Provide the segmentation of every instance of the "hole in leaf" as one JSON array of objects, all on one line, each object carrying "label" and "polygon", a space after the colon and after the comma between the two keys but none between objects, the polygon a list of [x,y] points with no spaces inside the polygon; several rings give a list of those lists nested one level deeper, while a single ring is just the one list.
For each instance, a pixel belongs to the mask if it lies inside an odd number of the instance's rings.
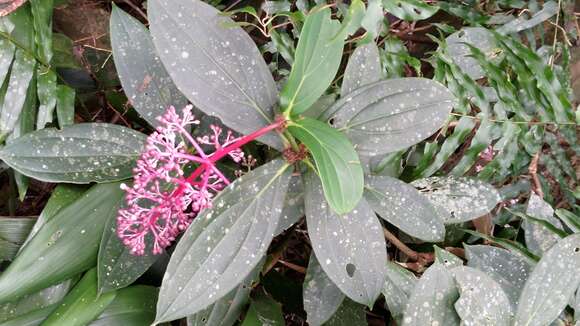
[{"label": "hole in leaf", "polygon": [[415,13],[420,15],[421,13],[421,11],[419,9],[415,8],[414,7],[414,11]]},{"label": "hole in leaf", "polygon": [[353,277],[356,270],[356,266],[354,264],[350,263],[349,262],[346,266],[346,271],[349,277]]},{"label": "hole in leaf", "polygon": [[332,119],[331,117],[328,121],[328,123],[332,126],[334,126],[335,120],[334,116]]},{"label": "hole in leaf", "polygon": [[574,252],[578,253],[579,251],[580,253],[580,247],[576,247],[575,249],[574,247]]},{"label": "hole in leaf", "polygon": [[465,32],[464,31],[460,31],[458,34],[458,38],[460,38],[464,36],[465,36]]}]

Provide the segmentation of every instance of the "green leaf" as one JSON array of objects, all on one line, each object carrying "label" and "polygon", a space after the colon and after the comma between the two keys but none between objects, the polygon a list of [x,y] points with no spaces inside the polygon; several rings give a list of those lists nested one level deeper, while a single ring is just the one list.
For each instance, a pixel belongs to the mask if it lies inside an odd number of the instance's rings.
[{"label": "green leaf", "polygon": [[340,306],[337,311],[328,322],[323,325],[328,326],[344,326],[363,325],[367,324],[365,307],[364,306],[353,301],[346,297]]},{"label": "green leaf", "polygon": [[345,37],[355,34],[361,26],[362,21],[364,17],[366,8],[365,7],[365,3],[361,0],[355,0],[350,3],[349,10],[345,12],[344,17],[341,28],[338,35],[342,35]]},{"label": "green leaf", "polygon": [[513,312],[508,298],[501,286],[486,274],[476,269],[465,266],[453,268],[452,270],[460,295],[454,306],[457,313],[460,317],[463,324],[468,325],[487,325],[508,326],[512,325]]},{"label": "green leaf", "polygon": [[110,183],[94,186],[79,199],[64,208],[46,222],[34,237],[21,251],[16,258],[0,276],[0,302],[12,301],[27,294],[35,292],[68,279],[75,275],[96,265],[98,245],[101,239],[103,227],[110,216],[117,214],[117,209],[123,195],[118,183]]},{"label": "green leaf", "polygon": [[288,124],[288,131],[305,144],[314,159],[318,174],[321,179],[326,199],[334,211],[341,215],[351,211],[357,204],[362,197],[364,182],[363,171],[357,155],[349,141],[338,131],[317,120],[306,118]]},{"label": "green leaf", "polygon": [[420,326],[437,324],[438,325],[458,325],[460,320],[453,306],[459,295],[454,279],[451,273],[447,268],[440,264],[433,264],[426,270],[417,283],[409,299],[405,312],[402,325],[407,326],[415,325]]},{"label": "green leaf", "polygon": [[306,274],[303,284],[303,305],[306,312],[308,325],[317,326],[324,324],[331,318],[339,308],[344,300],[345,296],[329,277],[325,273],[313,252],[310,257]]},{"label": "green leaf", "polygon": [[74,43],[72,39],[65,35],[60,33],[53,33],[52,38],[53,56],[51,61],[51,65],[56,68],[68,68],[77,69],[81,68],[76,59],[73,52]]},{"label": "green leaf", "polygon": [[573,233],[580,233],[580,217],[577,215],[567,210],[563,209],[556,209],[555,213],[559,217],[561,221],[563,221],[565,225],[573,231]]},{"label": "green leaf", "polygon": [[36,62],[21,50],[17,49],[15,54],[15,58],[13,62],[9,79],[8,86],[0,112],[0,141],[14,130],[23,108],[25,102],[26,96],[23,96],[27,90],[34,73],[35,66]]},{"label": "green leaf", "polygon": [[432,177],[428,178],[416,180],[411,184],[430,200],[445,224],[459,223],[472,220],[488,213],[499,203],[500,199],[498,191],[491,185],[475,179],[460,177]]},{"label": "green leaf", "polygon": [[523,325],[534,326],[547,325],[556,319],[568,304],[580,284],[580,242],[580,234],[574,234],[561,240],[549,249],[543,256],[530,275],[526,283],[521,295],[514,325]]},{"label": "green leaf", "polygon": [[[277,101],[276,85],[262,56],[251,38],[241,27],[237,26],[228,28],[223,25],[231,26],[234,22],[229,18],[222,15],[218,10],[199,0],[148,0],[148,9],[151,32],[157,52],[175,84],[194,105],[206,114],[218,117],[227,126],[243,134],[247,134],[272,123],[274,116],[274,107]],[[280,151],[283,146],[280,138],[272,132],[258,139]]]},{"label": "green leaf", "polygon": [[464,245],[465,249],[466,257],[468,261],[467,265],[479,269],[497,282],[509,298],[512,306],[512,310],[515,311],[518,305],[520,295],[526,281],[533,267],[531,264],[519,256],[501,248],[485,245],[476,245],[472,246]]},{"label": "green leaf", "polygon": [[37,219],[28,236],[23,246],[30,242],[42,227],[45,224],[64,208],[75,202],[78,199],[85,193],[86,187],[77,185],[65,184],[60,184],[53,189],[51,195]]},{"label": "green leaf", "polygon": [[302,29],[295,55],[294,63],[289,77],[280,94],[280,105],[286,115],[297,115],[307,111],[326,90],[330,85],[335,76],[340,64],[344,42],[344,36],[340,32],[340,22],[331,19],[331,10],[327,8],[314,7],[310,12]]},{"label": "green leaf", "polygon": [[369,39],[373,40],[378,37],[381,32],[383,28],[384,15],[383,10],[383,5],[381,0],[369,0],[368,3],[366,13],[361,22],[361,26],[367,31],[368,37]]},{"label": "green leaf", "polygon": [[[546,227],[538,223],[532,222],[528,219],[524,219],[522,226],[524,231],[526,246],[533,253],[540,256],[557,242],[561,239],[561,234],[556,234]],[[532,192],[529,199],[526,214],[541,221],[545,221],[558,228],[561,233],[562,226],[561,222],[554,216],[554,210],[550,205],[537,195]]]},{"label": "green leaf", "polygon": [[56,98],[57,102],[57,114],[59,126],[62,128],[66,126],[74,123],[75,103],[75,93],[74,89],[69,87],[65,85],[58,85],[57,88]]},{"label": "green leaf", "polygon": [[99,250],[97,267],[98,273],[98,287],[99,293],[104,293],[123,288],[131,284],[151,267],[162,255],[154,255],[151,251],[147,251],[144,255],[139,256],[131,254],[130,250],[121,241],[117,235],[116,230],[117,216],[112,214],[104,228]]},{"label": "green leaf", "polygon": [[459,267],[463,266],[463,260],[448,251],[441,248],[436,245],[434,245],[435,261],[445,266],[449,269],[450,269],[454,267]]},{"label": "green leaf", "polygon": [[290,181],[279,223],[276,230],[275,235],[278,235],[291,227],[301,219],[304,215],[304,191],[302,179],[301,175],[293,175]]},{"label": "green leaf", "polygon": [[179,110],[187,104],[187,99],[180,93],[158,57],[151,37],[148,30],[140,22],[117,7],[113,6],[110,22],[111,43],[115,65],[125,93],[133,106],[140,115],[153,126],[157,126],[160,122],[155,119],[164,113],[170,106],[174,106]]},{"label": "green leaf", "polygon": [[361,156],[374,156],[404,149],[425,139],[437,131],[447,119],[450,111],[455,102],[455,97],[442,85],[432,80],[420,78],[404,78],[384,80],[359,88],[343,97],[328,110],[324,117],[330,124],[345,134],[351,141]]},{"label": "green leaf", "polygon": [[445,41],[448,54],[456,65],[460,68],[462,72],[466,74],[471,78],[475,80],[486,76],[484,71],[476,59],[471,56],[471,51],[469,45],[476,46],[480,51],[484,53],[489,60],[495,55],[498,54],[493,50],[496,48],[493,36],[488,29],[481,27],[465,27],[460,30],[448,36]]},{"label": "green leaf", "polygon": [[349,59],[347,66],[345,70],[340,92],[343,97],[363,86],[379,81],[382,76],[382,69],[380,59],[379,49],[375,43],[371,42],[357,47]]},{"label": "green leaf", "polygon": [[254,269],[240,284],[229,293],[205,309],[187,317],[187,326],[231,326],[235,324],[249,300],[252,289],[252,284],[259,278],[259,274],[263,266],[263,261],[254,268]]},{"label": "green leaf", "polygon": [[56,308],[56,304],[60,302],[75,284],[80,277],[74,277],[74,278],[32,294],[27,295],[16,301],[2,304],[0,304],[0,325],[5,325],[1,322],[14,322],[27,315],[46,308],[50,308],[43,320],[53,310]]},{"label": "green leaf", "polygon": [[252,300],[251,304],[244,320],[241,324],[241,326],[260,326],[264,325],[275,326],[280,326],[285,325],[281,304],[277,302],[263,292],[259,292],[258,296]]},{"label": "green leaf", "polygon": [[409,235],[425,241],[434,242],[442,241],[445,236],[445,227],[441,218],[430,201],[412,186],[394,178],[386,176],[375,176],[367,175],[365,189],[364,197],[375,212],[386,221],[394,225]]},{"label": "green leaf", "polygon": [[419,0],[383,0],[383,4],[385,9],[391,14],[401,19],[409,21],[414,21],[426,19],[434,15],[439,9],[439,7],[434,5],[429,5],[423,1]]},{"label": "green leaf", "polygon": [[305,176],[305,204],[307,225],[314,252],[324,271],[342,292],[354,301],[371,307],[380,293],[385,277],[385,266],[387,257],[386,246],[382,226],[366,201],[362,198],[352,211],[343,215],[338,215],[330,208],[323,195],[322,185],[314,173],[309,171]]},{"label": "green leaf", "polygon": [[52,122],[54,110],[57,103],[57,78],[56,73],[52,70],[46,70],[42,67],[37,68],[37,85],[38,99],[40,103],[36,124],[36,129],[43,129],[47,124]]},{"label": "green leaf", "polygon": [[12,260],[27,237],[35,221],[33,218],[25,218],[21,217],[17,218],[0,217],[0,261],[7,260]]},{"label": "green leaf", "polygon": [[155,317],[155,305],[157,301],[158,289],[152,286],[137,285],[119,290],[113,300],[98,317],[98,318],[89,324],[91,326],[137,326],[150,325],[153,321]]},{"label": "green leaf", "polygon": [[76,183],[105,182],[125,179],[132,176],[133,165],[140,153],[146,138],[144,134],[122,126],[102,123],[84,123],[66,127],[61,130],[49,128],[33,132],[19,138],[0,150],[0,159],[13,168],[25,175],[45,182],[65,182]]},{"label": "green leaf", "polygon": [[505,248],[514,254],[518,255],[531,265],[535,265],[535,264],[540,258],[528,250],[525,246],[518,242],[513,240],[507,239],[491,236],[471,230],[467,229],[458,229],[461,231],[469,234],[489,241],[497,244]]},{"label": "green leaf", "polygon": [[107,307],[115,298],[116,294],[115,292],[104,294],[99,296],[97,292],[97,271],[93,268],[87,272],[79,282],[48,317],[42,324],[44,326],[68,326],[85,325],[96,319]]},{"label": "green leaf", "polygon": [[385,298],[386,307],[394,318],[395,318],[398,324],[402,324],[402,318],[412,292],[418,281],[417,277],[411,272],[403,268],[398,264],[388,261],[386,267],[386,277],[382,292]]},{"label": "green leaf", "polygon": [[57,304],[52,304],[54,305],[49,306],[36,310],[27,313],[17,317],[0,323],[0,326],[35,326],[39,325],[50,315],[52,311],[56,308]]},{"label": "green leaf", "polygon": [[50,63],[53,54],[52,47],[52,19],[54,0],[30,0],[31,8],[33,19],[34,33],[36,44],[36,48],[39,59],[40,58],[46,63]]},{"label": "green leaf", "polygon": [[246,278],[264,255],[274,235],[280,216],[290,178],[291,170],[283,160],[275,160],[236,180],[216,197],[213,202],[213,208],[205,210],[195,219],[181,239],[172,256],[162,283],[157,310],[156,323],[173,320],[193,314],[204,309],[226,295]]},{"label": "green leaf", "polygon": [[557,14],[560,9],[560,7],[556,1],[546,1],[543,6],[541,10],[534,13],[533,16],[528,19],[526,19],[525,15],[520,16],[503,25],[496,29],[497,32],[501,34],[508,34],[517,33],[527,29],[529,29],[544,22],[553,16]]}]

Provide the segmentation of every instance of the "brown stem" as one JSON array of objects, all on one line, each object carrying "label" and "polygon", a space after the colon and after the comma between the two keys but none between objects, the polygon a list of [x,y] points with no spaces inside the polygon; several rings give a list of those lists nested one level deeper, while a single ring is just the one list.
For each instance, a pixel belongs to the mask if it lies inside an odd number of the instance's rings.
[{"label": "brown stem", "polygon": [[530,175],[532,178],[534,186],[533,189],[542,199],[544,196],[540,181],[537,174],[538,168],[538,164],[540,156],[541,150],[540,149],[534,156],[530,164],[528,171]]}]

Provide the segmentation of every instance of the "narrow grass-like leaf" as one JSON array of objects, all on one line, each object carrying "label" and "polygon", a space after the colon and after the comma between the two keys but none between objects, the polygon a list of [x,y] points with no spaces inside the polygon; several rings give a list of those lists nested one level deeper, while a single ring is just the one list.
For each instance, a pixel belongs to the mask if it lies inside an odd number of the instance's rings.
[{"label": "narrow grass-like leaf", "polygon": [[97,285],[97,273],[96,269],[90,269],[79,282],[63,300],[58,306],[47,318],[42,324],[44,326],[70,326],[85,325],[96,319],[107,307],[115,298],[116,292],[107,293],[99,296]]},{"label": "narrow grass-like leaf", "polygon": [[303,113],[311,107],[330,85],[339,67],[342,55],[342,49],[344,45],[344,37],[340,32],[340,22],[331,19],[331,9],[315,7],[309,14],[302,29],[297,48],[292,69],[288,79],[280,94],[280,103],[283,111],[296,115]]},{"label": "narrow grass-like leaf", "polygon": [[384,80],[362,87],[344,96],[329,109],[323,118],[344,133],[351,141],[360,155],[367,156],[373,156],[391,152],[406,148],[423,140],[431,135],[441,127],[446,120],[455,102],[454,96],[442,85],[432,80],[420,78],[405,78]]},{"label": "narrow grass-like leaf", "polygon": [[503,25],[496,29],[497,32],[501,34],[508,34],[517,33],[522,31],[533,27],[544,22],[553,16],[556,15],[560,8],[556,1],[545,1],[542,9],[534,13],[533,16],[527,19],[523,16],[518,17],[515,19]]},{"label": "narrow grass-like leaf", "polygon": [[563,209],[556,209],[555,213],[564,223],[567,227],[571,229],[574,233],[580,233],[580,217],[577,215],[567,210]]},{"label": "narrow grass-like leaf", "polygon": [[45,224],[22,250],[17,257],[0,276],[0,302],[12,301],[26,295],[66,280],[96,264],[98,245],[100,241],[104,225],[111,215],[116,215],[117,209],[123,195],[118,183],[111,183],[94,186],[79,199],[61,210]]},{"label": "narrow grass-like leaf", "polygon": [[308,267],[303,285],[303,305],[306,312],[308,324],[314,326],[320,326],[329,320],[339,308],[341,304],[344,300],[345,296],[341,291],[326,274],[320,265],[314,253],[312,253],[309,260]]},{"label": "narrow grass-like leaf", "polygon": [[125,93],[136,111],[148,122],[153,126],[157,126],[160,122],[155,119],[164,113],[171,105],[179,109],[187,104],[187,99],[180,93],[158,57],[151,37],[148,30],[136,19],[117,7],[113,6],[110,22],[111,43],[115,65]]},{"label": "narrow grass-like leaf", "polygon": [[387,257],[386,246],[381,224],[368,204],[365,199],[361,199],[356,207],[351,211],[343,215],[336,215],[324,198],[322,186],[316,175],[312,172],[308,172],[305,177],[305,200],[306,216],[309,234],[314,252],[323,270],[342,292],[354,301],[371,307],[382,289],[385,277],[385,267]]},{"label": "narrow grass-like leaf", "polygon": [[515,325],[537,326],[549,324],[554,321],[572,298],[580,283],[580,248],[580,234],[574,234],[561,240],[547,251],[529,276],[521,295],[515,321]]},{"label": "narrow grass-like leaf", "polygon": [[40,103],[38,110],[36,125],[36,129],[43,129],[47,124],[52,122],[54,112],[57,102],[57,78],[56,73],[52,70],[43,71],[45,68],[39,66],[36,80],[37,84],[38,99]]},{"label": "narrow grass-like leaf", "polygon": [[0,158],[7,164],[24,175],[48,182],[61,182],[78,183],[103,182],[126,179],[132,175],[133,165],[141,151],[146,138],[144,134],[122,126],[100,123],[85,123],[70,126],[60,130],[49,128],[30,133],[12,142],[0,150]]},{"label": "narrow grass-like leaf", "polygon": [[535,265],[540,258],[528,250],[525,246],[520,243],[516,241],[487,235],[479,232],[467,229],[462,229],[460,230],[469,234],[489,241],[497,244],[505,248],[514,254],[518,255],[531,265]]},{"label": "narrow grass-like leaf", "polygon": [[318,174],[321,180],[326,199],[334,211],[340,214],[348,213],[354,208],[362,197],[364,182],[363,170],[358,157],[351,144],[345,136],[322,122],[308,118],[304,118],[295,122],[289,123],[288,131],[306,145],[315,162]]},{"label": "narrow grass-like leaf", "polygon": [[447,268],[440,264],[434,264],[429,267],[421,277],[415,286],[409,300],[405,311],[402,326],[409,326],[414,325],[418,326],[431,325],[435,324],[443,326],[459,324],[459,318],[453,306],[459,295],[454,279],[451,273]]},{"label": "narrow grass-like leaf", "polygon": [[484,272],[499,284],[509,298],[512,306],[512,310],[515,311],[518,305],[520,295],[529,274],[534,266],[519,256],[501,248],[485,245],[477,245],[471,246],[465,245],[465,249],[466,257],[468,261],[467,265],[471,267],[476,268]]},{"label": "narrow grass-like leaf", "polygon": [[12,260],[27,237],[35,221],[33,218],[25,218],[21,217],[17,218],[0,217],[0,243],[2,244],[0,247],[0,261],[7,260]]},{"label": "narrow grass-like leaf", "polygon": [[248,276],[264,255],[274,235],[281,213],[291,173],[288,165],[282,160],[275,160],[245,175],[234,182],[214,199],[213,208],[205,210],[195,219],[183,236],[172,256],[162,283],[157,309],[156,323],[182,318],[202,310],[226,295]]},{"label": "narrow grass-like leaf", "polygon": [[114,299],[98,317],[98,318],[89,324],[91,326],[137,326],[150,325],[153,321],[155,317],[155,305],[157,301],[158,289],[152,286],[137,285],[126,288],[117,291]]},{"label": "narrow grass-like leaf", "polygon": [[[264,60],[254,42],[242,28],[234,25],[233,21],[211,6],[199,0],[148,0],[148,9],[151,31],[157,52],[175,84],[194,105],[205,113],[220,118],[225,125],[243,134],[248,134],[271,123],[274,118],[274,107],[277,101],[276,85]],[[282,142],[277,135],[270,133],[258,140],[278,149],[282,149]]]},{"label": "narrow grass-like leaf", "polygon": [[61,128],[65,126],[70,125],[74,123],[75,103],[75,93],[74,89],[69,87],[65,85],[58,85],[57,90],[56,97],[57,103],[56,103],[58,123]]},{"label": "narrow grass-like leaf", "polygon": [[442,241],[445,235],[445,229],[442,218],[438,215],[434,207],[427,197],[418,192],[414,187],[397,179],[386,176],[371,176],[367,175],[366,178],[365,192],[364,197],[372,208],[377,214],[388,222],[399,228],[407,234],[425,241],[435,242]]},{"label": "narrow grass-like leaf", "polygon": [[499,284],[483,272],[467,266],[452,268],[452,272],[456,282],[460,295],[459,299],[455,302],[454,307],[461,319],[462,325],[487,325],[508,326],[512,325],[512,320],[514,313],[511,307],[508,297],[504,292]]}]

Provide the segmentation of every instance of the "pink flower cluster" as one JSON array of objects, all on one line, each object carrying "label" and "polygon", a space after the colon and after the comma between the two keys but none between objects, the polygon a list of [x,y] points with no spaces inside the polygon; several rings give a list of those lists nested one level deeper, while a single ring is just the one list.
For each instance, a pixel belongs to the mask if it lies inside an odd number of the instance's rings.
[{"label": "pink flower cluster", "polygon": [[[215,166],[215,162],[228,154],[235,162],[240,162],[245,156],[239,147],[247,142],[234,137],[230,130],[222,137],[222,128],[211,125],[213,135],[195,138],[189,133],[190,126],[200,124],[193,115],[191,106],[187,106],[183,109],[182,116],[178,115],[173,107],[169,108],[165,114],[157,119],[162,123],[147,139],[146,145],[134,171],[133,186],[123,184],[122,188],[126,193],[126,205],[120,210],[117,219],[117,235],[134,255],[144,255],[149,240],[153,242],[153,254],[159,254],[174,241],[178,234],[187,228],[193,218],[202,210],[211,206],[213,196],[230,182]],[[207,155],[201,147],[207,144],[216,150],[212,153]],[[185,176],[186,167],[195,168],[191,175]]]}]

